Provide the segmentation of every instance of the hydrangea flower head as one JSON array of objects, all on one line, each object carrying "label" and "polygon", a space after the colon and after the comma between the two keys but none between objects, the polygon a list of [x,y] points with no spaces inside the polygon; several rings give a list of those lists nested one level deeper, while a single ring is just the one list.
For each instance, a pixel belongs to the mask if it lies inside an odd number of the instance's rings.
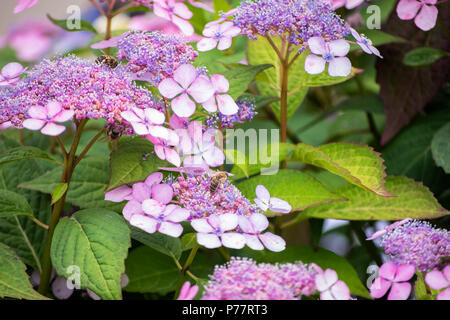
[{"label": "hydrangea flower head", "polygon": [[442,257],[450,254],[450,232],[446,230],[433,228],[429,223],[415,220],[401,224],[385,233],[381,240],[381,244],[386,254],[392,256],[392,261],[398,264],[410,264],[415,266],[421,271],[431,270],[438,266],[440,257]]},{"label": "hydrangea flower head", "polygon": [[380,298],[386,294],[389,289],[391,289],[387,299],[390,300],[405,300],[409,297],[411,290],[411,284],[406,281],[410,280],[414,276],[415,268],[413,265],[398,265],[393,262],[386,262],[379,268],[379,277],[375,279],[370,289],[370,293],[373,298]]}]

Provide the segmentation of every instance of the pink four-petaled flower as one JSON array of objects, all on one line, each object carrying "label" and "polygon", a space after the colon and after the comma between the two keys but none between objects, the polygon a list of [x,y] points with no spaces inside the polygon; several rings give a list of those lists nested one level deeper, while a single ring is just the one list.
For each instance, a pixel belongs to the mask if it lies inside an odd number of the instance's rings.
[{"label": "pink four-petaled flower", "polygon": [[260,233],[268,228],[269,224],[267,217],[262,214],[255,213],[250,216],[251,217],[241,216],[238,217],[239,227],[243,233],[244,237],[245,237],[247,246],[254,250],[263,250],[265,246],[269,250],[276,252],[284,251],[286,245],[285,241],[280,237],[269,232],[262,234]]},{"label": "pink four-petaled flower", "polygon": [[289,203],[283,200],[276,197],[270,197],[269,191],[262,185],[257,185],[255,192],[257,197],[254,201],[257,206],[264,212],[270,210],[274,212],[285,213],[289,213],[292,208]]},{"label": "pink four-petaled flower", "polygon": [[438,10],[435,5],[437,2],[437,0],[401,0],[398,4],[396,9],[398,17],[402,20],[410,20],[415,17],[414,21],[417,27],[424,31],[427,31],[431,29],[435,26],[438,14]]},{"label": "pink four-petaled flower", "polygon": [[0,86],[4,86],[11,85],[16,83],[20,80],[19,76],[25,72],[26,70],[20,63],[14,62],[12,62],[7,64],[2,68],[0,76]]},{"label": "pink four-petaled flower", "polygon": [[204,103],[214,95],[214,88],[206,75],[202,74],[198,75],[196,69],[190,64],[183,64],[174,71],[174,78],[167,78],[160,82],[158,88],[161,94],[165,97],[171,99],[172,110],[180,117],[189,117],[195,112],[196,106],[195,102],[191,100],[190,96],[198,103]]},{"label": "pink four-petaled flower", "polygon": [[344,281],[338,280],[338,276],[335,270],[329,269],[322,271],[322,269],[316,265],[314,265],[316,269],[319,273],[315,277],[315,282],[317,289],[320,293],[320,300],[351,300],[350,291]]},{"label": "pink four-petaled flower", "polygon": [[346,56],[349,51],[350,47],[349,43],[343,39],[326,42],[322,37],[313,37],[308,40],[308,47],[313,54],[308,55],[305,61],[305,69],[308,74],[321,74],[325,69],[326,63],[329,63],[328,70],[328,75],[335,77],[343,77],[348,76],[351,72],[351,62]]},{"label": "pink four-petaled flower", "polygon": [[168,138],[166,139],[160,138],[156,138],[149,135],[147,138],[154,144],[154,150],[157,156],[161,159],[166,160],[171,163],[177,167],[179,167],[181,163],[180,157],[176,150],[170,147],[176,147],[179,143],[179,138],[176,132],[172,130],[168,130]]},{"label": "pink four-petaled flower", "polygon": [[241,249],[245,246],[246,242],[244,235],[236,232],[228,232],[235,229],[238,225],[238,216],[234,214],[228,213],[217,216],[213,215],[207,218],[195,219],[191,221],[191,225],[197,232],[197,240],[198,244],[202,245],[209,249],[216,248],[223,246],[235,249]]},{"label": "pink four-petaled flower", "polygon": [[191,24],[187,21],[192,17],[192,13],[184,3],[178,2],[174,0],[155,0],[153,8],[155,15],[161,17],[174,23],[185,35],[190,36],[195,32]]},{"label": "pink four-petaled flower", "polygon": [[397,265],[393,262],[386,262],[379,268],[379,276],[372,284],[370,290],[370,295],[374,298],[380,298],[386,294],[389,289],[391,289],[387,298],[389,300],[405,300],[409,297],[411,290],[411,284],[406,281],[410,280],[413,276],[416,268],[412,265]]},{"label": "pink four-petaled flower", "polygon": [[202,33],[205,37],[197,43],[197,49],[200,51],[207,51],[211,50],[217,46],[217,50],[226,50],[231,46],[232,42],[232,38],[238,35],[241,31],[241,29],[237,27],[231,21],[227,21],[221,24],[215,24],[204,29]]},{"label": "pink four-petaled flower", "polygon": [[152,108],[141,109],[134,106],[131,110],[123,111],[121,114],[122,117],[129,122],[133,128],[134,132],[139,135],[151,135],[158,138],[168,139],[169,135],[168,129],[161,126],[165,122],[165,117],[162,112]]},{"label": "pink four-petaled flower", "polygon": [[74,114],[74,110],[67,110],[63,109],[61,103],[54,101],[49,101],[45,107],[41,106],[35,106],[31,107],[28,111],[28,119],[24,120],[23,125],[26,128],[30,130],[40,130],[42,134],[52,136],[57,136],[64,132],[66,128],[64,126],[55,124],[55,122],[62,123],[67,121],[73,118]]},{"label": "pink four-petaled flower", "polygon": [[233,98],[229,95],[225,94],[229,89],[229,83],[227,79],[222,75],[218,74],[211,75],[211,82],[214,88],[215,92],[213,96],[208,100],[202,104],[205,109],[209,112],[215,112],[219,109],[220,113],[224,115],[232,115],[237,113],[239,109]]},{"label": "pink four-petaled flower", "polygon": [[432,288],[436,290],[441,290],[445,288],[446,289],[437,294],[436,300],[450,300],[450,266],[446,266],[442,271],[434,270],[426,274],[425,279],[426,284]]}]

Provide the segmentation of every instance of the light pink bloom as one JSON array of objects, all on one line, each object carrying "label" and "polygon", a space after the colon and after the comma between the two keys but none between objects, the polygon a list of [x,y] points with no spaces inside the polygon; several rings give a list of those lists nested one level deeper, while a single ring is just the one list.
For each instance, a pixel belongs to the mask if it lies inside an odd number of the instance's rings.
[{"label": "light pink bloom", "polygon": [[202,33],[205,37],[197,43],[197,49],[202,52],[211,50],[217,46],[217,50],[225,50],[231,47],[232,42],[232,38],[236,36],[241,32],[240,28],[234,26],[233,22],[227,21],[221,24],[216,24],[204,29]]},{"label": "light pink bloom", "polygon": [[349,51],[350,47],[349,43],[343,39],[326,42],[320,37],[313,37],[308,40],[308,45],[311,52],[313,53],[308,56],[305,61],[305,69],[308,74],[321,74],[325,69],[326,63],[329,63],[328,70],[328,75],[335,77],[344,77],[349,75],[351,71],[351,61],[345,56]]},{"label": "light pink bloom", "polygon": [[187,21],[192,17],[192,13],[184,3],[177,2],[174,0],[155,0],[153,9],[155,14],[165,19],[170,21],[176,25],[185,35],[190,36],[195,32],[191,24]]},{"label": "light pink bloom", "polygon": [[169,139],[169,130],[161,126],[165,120],[165,116],[162,112],[152,108],[141,109],[134,106],[131,110],[128,110],[121,113],[121,116],[130,123],[133,128],[135,133],[139,135],[151,135],[158,138]]},{"label": "light pink bloom", "polygon": [[216,167],[224,164],[225,156],[222,150],[215,146],[215,137],[217,134],[217,130],[209,129],[204,134],[198,133],[191,134],[192,142],[192,148],[189,153],[192,155],[186,157],[183,162],[184,166],[191,167],[204,167],[206,171],[207,167]]},{"label": "light pink bloom", "polygon": [[9,121],[7,121],[0,124],[0,130],[4,130],[9,128],[12,127],[12,123]]},{"label": "light pink bloom", "polygon": [[246,239],[247,246],[254,250],[263,250],[265,246],[269,250],[276,252],[284,251],[286,245],[285,241],[280,237],[269,232],[262,234],[260,233],[268,228],[269,224],[267,217],[262,214],[255,213],[250,216],[251,217],[241,216],[238,217],[239,222],[239,226],[243,234]]},{"label": "light pink bloom", "polygon": [[436,290],[440,290],[445,289],[438,294],[436,298],[438,300],[450,300],[450,266],[447,265],[442,271],[434,270],[426,274],[425,279],[426,284],[432,288]]},{"label": "light pink bloom", "polygon": [[392,230],[405,223],[412,220],[411,218],[407,218],[400,221],[395,222],[390,225],[387,226],[383,229],[376,232],[371,236],[366,239],[367,240],[372,240],[381,236],[391,230]]},{"label": "light pink bloom", "polygon": [[57,136],[64,132],[66,128],[64,126],[55,124],[55,122],[62,123],[67,121],[73,118],[74,114],[74,110],[67,110],[63,109],[60,103],[55,101],[49,101],[45,107],[41,106],[35,106],[31,107],[28,111],[28,119],[24,120],[23,125],[26,128],[30,130],[40,130],[42,134],[52,136]]},{"label": "light pink bloom", "polygon": [[[350,291],[344,281],[338,280],[338,276],[335,270],[330,269],[326,269],[326,270],[317,274],[315,278],[315,282],[317,289],[320,293],[320,300],[351,300]],[[317,266],[317,269],[321,270],[320,267]]]},{"label": "light pink bloom", "polygon": [[241,249],[245,246],[246,242],[244,235],[236,232],[226,232],[236,229],[238,225],[238,216],[234,214],[228,213],[217,216],[213,215],[206,218],[192,220],[191,225],[197,232],[197,240],[198,244],[202,245],[209,249],[216,248],[223,246],[235,249]]},{"label": "light pink bloom", "polygon": [[121,202],[125,200],[131,200],[133,199],[132,192],[133,194],[133,189],[126,185],[124,185],[105,193],[105,200],[115,202]]},{"label": "light pink bloom", "polygon": [[218,108],[221,114],[228,115],[232,115],[237,113],[239,108],[232,97],[227,94],[220,94],[228,92],[229,88],[229,83],[227,79],[222,75],[218,74],[211,75],[211,82],[214,88],[215,92],[213,96],[208,100],[202,104],[204,109],[211,113],[216,112]]},{"label": "light pink bloom", "polygon": [[380,298],[384,296],[391,287],[387,300],[405,300],[409,297],[411,290],[411,284],[406,281],[410,280],[413,276],[416,268],[412,265],[401,265],[397,266],[394,262],[386,262],[379,268],[379,276],[372,284],[370,291],[370,295],[374,298]]},{"label": "light pink bloom", "polygon": [[93,44],[90,47],[93,49],[103,49],[112,47],[116,47],[122,39],[126,37],[128,34],[128,32],[126,32],[118,36],[110,38],[111,39],[101,41]]},{"label": "light pink bloom", "polygon": [[150,135],[146,137],[154,144],[154,150],[156,154],[160,159],[165,160],[171,163],[177,167],[181,166],[181,160],[179,154],[173,149],[171,147],[177,146],[179,142],[179,138],[176,132],[172,130],[168,130],[168,139],[158,138],[153,137]]},{"label": "light pink bloom", "polygon": [[197,70],[190,64],[183,64],[174,71],[174,78],[167,78],[160,82],[158,88],[161,94],[166,98],[173,99],[171,102],[172,110],[180,117],[190,117],[195,112],[196,106],[195,102],[191,100],[190,96],[198,103],[203,103],[209,99],[214,93],[214,88],[208,77],[202,74],[197,75]]},{"label": "light pink bloom", "polygon": [[133,215],[130,221],[130,224],[143,230],[148,233],[153,233],[157,231],[172,237],[178,237],[183,233],[183,228],[180,222],[185,221],[190,215],[189,211],[176,205],[172,204],[164,207],[161,211],[155,210],[156,207],[152,204],[148,204],[154,199],[143,201],[142,207],[146,215]]},{"label": "light pink bloom", "polygon": [[435,5],[437,2],[437,0],[401,0],[398,4],[396,9],[398,17],[402,20],[410,20],[415,17],[414,21],[417,27],[424,31],[427,31],[431,29],[435,26],[438,14],[438,10]]},{"label": "light pink bloom", "polygon": [[287,202],[283,200],[276,197],[270,197],[269,191],[262,185],[258,185],[255,192],[257,197],[254,201],[259,208],[264,212],[270,210],[274,212],[285,213],[289,213],[292,209],[291,205]]},{"label": "light pink bloom", "polygon": [[193,300],[195,297],[199,289],[200,288],[196,285],[191,286],[189,281],[186,281],[183,285],[181,289],[178,297],[177,300]]},{"label": "light pink bloom", "polygon": [[187,2],[192,5],[192,6],[197,7],[202,9],[213,13],[215,12],[213,8],[210,4],[201,2],[202,1],[187,0]]},{"label": "light pink bloom", "polygon": [[11,85],[17,83],[20,79],[20,75],[24,73],[27,70],[20,63],[14,62],[12,62],[7,64],[2,68],[0,76],[0,86],[4,86]]},{"label": "light pink bloom", "polygon": [[373,54],[379,57],[380,58],[382,58],[378,49],[372,45],[372,41],[363,35],[358,34],[356,30],[352,28],[350,28],[350,30],[357,43],[364,52],[368,54]]},{"label": "light pink bloom", "polygon": [[14,9],[14,14],[20,13],[20,12],[24,10],[32,7],[37,4],[39,0],[19,0],[18,3]]},{"label": "light pink bloom", "polygon": [[345,5],[346,8],[350,10],[351,9],[355,8],[364,2],[364,0],[330,0],[333,10],[341,7]]}]

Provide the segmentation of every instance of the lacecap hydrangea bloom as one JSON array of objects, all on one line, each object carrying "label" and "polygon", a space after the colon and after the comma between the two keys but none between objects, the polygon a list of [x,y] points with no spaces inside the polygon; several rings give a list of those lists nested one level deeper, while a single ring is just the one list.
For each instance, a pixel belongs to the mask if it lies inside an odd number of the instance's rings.
[{"label": "lacecap hydrangea bloom", "polygon": [[438,266],[440,258],[450,254],[450,232],[444,229],[434,228],[427,222],[415,220],[408,220],[403,223],[398,225],[394,228],[390,228],[381,238],[381,245],[387,255],[391,256],[393,262],[399,264],[408,264],[413,265],[421,271],[425,271],[430,270]]},{"label": "lacecap hydrangea bloom", "polygon": [[[299,300],[303,297],[308,297],[319,292],[317,285],[326,287],[322,270],[316,264],[305,264],[301,262],[279,264],[257,263],[253,260],[249,258],[244,258],[232,257],[229,263],[223,266],[216,266],[214,272],[205,288],[202,298],[202,300]],[[336,275],[336,282],[342,283],[348,292],[348,288],[342,281],[338,281],[336,272],[327,268],[326,272]],[[349,293],[343,299],[350,299]],[[323,298],[329,298],[324,295]]]},{"label": "lacecap hydrangea bloom", "polygon": [[112,69],[105,65],[101,65],[71,55],[64,57],[60,57],[53,60],[44,60],[28,71],[27,76],[15,85],[1,88],[0,101],[0,123],[10,121],[16,128],[21,128],[24,120],[30,117],[28,111],[31,107],[38,106],[44,107],[51,101],[58,102],[64,110],[72,110],[76,119],[96,119],[103,118],[108,122],[109,126],[113,126],[124,133],[129,134],[133,133],[131,126],[120,114],[134,107],[142,109],[152,108],[164,112],[164,106],[153,97],[150,91],[134,84],[130,75],[122,66]]}]

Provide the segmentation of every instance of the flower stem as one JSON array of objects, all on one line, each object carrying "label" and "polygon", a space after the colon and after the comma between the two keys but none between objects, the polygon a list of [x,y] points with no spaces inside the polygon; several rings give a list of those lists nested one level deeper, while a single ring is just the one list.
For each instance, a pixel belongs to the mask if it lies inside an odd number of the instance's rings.
[{"label": "flower stem", "polygon": [[[48,292],[52,267],[50,252],[54,231],[60,219],[65,202],[67,192],[55,203],[52,210],[50,222],[48,227],[48,231],[45,243],[44,253],[42,259],[42,270],[38,292],[44,295]],[[87,120],[82,120],[77,126],[76,132],[69,154],[65,159],[63,172],[61,178],[61,182],[69,184],[73,173],[74,165],[75,155],[81,136],[83,129],[87,122]]]},{"label": "flower stem", "polygon": [[101,129],[89,142],[87,145],[76,159],[76,160],[73,166],[74,166],[74,169],[86,154],[92,146],[100,137],[106,130],[107,129]]},{"label": "flower stem", "polygon": [[181,273],[184,274],[187,272],[193,261],[199,248],[199,245],[197,244],[193,247],[182,269],[181,268]]}]

